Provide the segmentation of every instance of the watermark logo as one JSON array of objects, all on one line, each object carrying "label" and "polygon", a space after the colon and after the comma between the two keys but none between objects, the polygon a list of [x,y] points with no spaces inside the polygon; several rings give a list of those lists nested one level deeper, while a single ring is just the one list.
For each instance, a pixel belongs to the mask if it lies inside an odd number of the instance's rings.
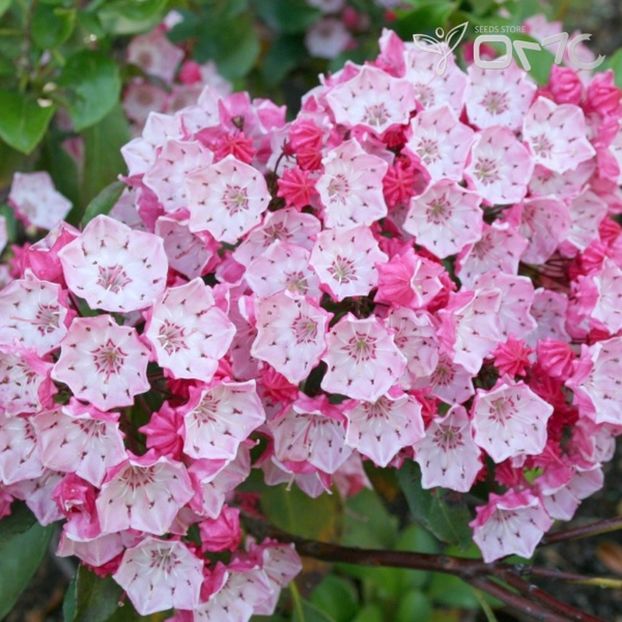
[{"label": "watermark logo", "polygon": [[[578,70],[594,70],[605,61],[605,57],[601,55],[594,59],[586,59],[584,50],[580,48],[581,43],[591,40],[591,34],[578,33],[571,36],[565,32],[553,34],[538,41],[510,37],[508,33],[518,33],[523,32],[522,26],[491,25],[493,26],[475,26],[476,36],[473,43],[474,64],[483,69],[505,69],[510,66],[515,55],[519,65],[528,72],[532,67],[526,53],[528,51],[538,52],[548,48],[554,55],[554,63],[559,65],[566,59],[570,66]],[[435,37],[423,34],[413,35],[414,44],[418,47],[439,56],[433,70],[440,76],[446,71],[448,59],[465,37],[469,23],[464,22],[446,32],[440,27],[435,30]],[[504,50],[494,59],[486,58],[485,46],[498,45]]]},{"label": "watermark logo", "polygon": [[424,34],[414,34],[413,39],[415,45],[429,52],[439,55],[438,59],[434,66],[434,71],[439,75],[443,75],[447,67],[447,61],[453,52],[463,39],[467,31],[469,24],[468,22],[463,22],[446,33],[442,27],[435,28],[435,38]]}]

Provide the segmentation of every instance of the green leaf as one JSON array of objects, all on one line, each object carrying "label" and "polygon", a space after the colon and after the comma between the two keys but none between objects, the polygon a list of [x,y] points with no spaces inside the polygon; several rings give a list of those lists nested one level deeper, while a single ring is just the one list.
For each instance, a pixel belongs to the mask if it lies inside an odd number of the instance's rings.
[{"label": "green leaf", "polygon": [[48,131],[42,144],[40,159],[36,163],[36,170],[45,170],[49,172],[57,190],[71,201],[74,206],[79,204],[80,197],[79,193],[80,183],[80,176],[77,162],[66,150],[62,144],[63,136],[52,127],[50,132]]},{"label": "green leaf", "polygon": [[336,622],[335,618],[331,615],[321,610],[308,601],[304,600],[302,603],[302,614],[300,611],[296,611],[292,617],[292,622]]},{"label": "green leaf", "polygon": [[349,581],[343,578],[330,574],[328,574],[314,590],[309,600],[320,610],[328,613],[334,618],[335,622],[349,622],[356,613],[358,608],[358,596],[354,585]]},{"label": "green leaf", "polygon": [[264,487],[261,492],[261,508],[270,521],[278,527],[290,533],[304,537],[327,541],[334,540],[340,529],[342,512],[339,497],[335,494],[323,494],[315,499],[310,498],[295,486],[288,491],[286,485]]},{"label": "green leaf", "polygon": [[416,3],[416,8],[401,15],[392,25],[392,29],[396,31],[404,40],[412,40],[412,35],[434,32],[436,28],[440,27],[446,30],[451,16],[456,9],[456,3],[452,2],[433,0],[425,0]]},{"label": "green leaf", "polygon": [[117,35],[125,35],[148,31],[161,22],[168,4],[167,0],[115,0],[111,2],[106,2],[98,11],[99,20],[107,32]]},{"label": "green leaf", "polygon": [[42,107],[35,101],[20,93],[11,91],[0,91],[0,136],[8,145],[25,154],[31,153],[42,138],[55,111],[54,106]]},{"label": "green leaf", "polygon": [[[18,224],[15,215],[14,210],[7,204],[2,204],[0,207],[0,216],[4,217],[7,237],[8,244],[15,242],[17,237]],[[0,248],[0,254],[2,251]]]},{"label": "green leaf", "polygon": [[472,587],[457,577],[449,575],[434,573],[431,583],[428,589],[428,595],[435,603],[450,607],[456,607],[464,609],[476,609],[480,606],[479,601]]},{"label": "green leaf", "polygon": [[97,216],[103,214],[108,214],[117,202],[126,186],[121,181],[115,181],[110,184],[100,191],[90,202],[85,209],[80,224],[84,227],[88,222]]},{"label": "green leaf", "polygon": [[26,155],[16,150],[0,140],[0,187],[8,187],[11,183],[15,171],[28,171],[28,163]]},{"label": "green leaf", "polygon": [[69,58],[63,70],[59,84],[67,89],[69,100],[68,106],[70,115],[76,130],[80,131],[102,120],[113,108],[119,99],[121,87],[121,80],[118,66],[110,57],[102,52],[86,50],[82,50]]},{"label": "green leaf", "polygon": [[[530,66],[529,73],[535,80],[538,84],[542,85],[548,82],[551,70],[554,63],[554,54],[546,48],[542,48],[538,50],[525,50],[524,53]],[[523,41],[533,43],[540,45],[538,41],[525,33],[519,32],[506,32],[507,36],[513,41]],[[519,66],[523,67],[521,60],[517,55],[514,48],[514,58]],[[506,50],[501,50],[502,55]]]},{"label": "green leaf", "polygon": [[470,520],[470,514],[463,500],[463,495],[453,494],[441,488],[424,490],[421,485],[421,474],[419,466],[414,462],[408,462],[398,471],[398,480],[405,495],[414,520],[424,527],[442,541],[450,543],[457,543],[464,547],[468,546],[471,540],[471,531],[468,524]]},{"label": "green leaf", "polygon": [[411,591],[403,597],[399,604],[395,618],[395,622],[412,622],[416,620],[418,622],[429,622],[432,612],[432,607],[427,597],[422,592],[416,591]]},{"label": "green leaf", "polygon": [[[102,121],[83,132],[85,160],[81,196],[81,206],[87,206],[100,191],[117,179],[118,175],[124,173],[126,169],[123,159],[120,153],[120,149],[130,138],[129,127],[125,116],[120,106],[116,106]],[[77,223],[81,220],[80,210],[70,213],[70,222]]]},{"label": "green leaf", "polygon": [[0,17],[9,9],[12,3],[12,0],[0,0]]},{"label": "green leaf", "polygon": [[281,35],[275,39],[261,63],[261,70],[263,78],[266,84],[270,86],[276,85],[284,79],[288,73],[301,64],[307,57],[308,53],[301,37],[294,35]]},{"label": "green leaf", "polygon": [[37,46],[43,49],[50,49],[58,47],[70,37],[74,29],[76,22],[76,10],[62,7],[55,7],[42,3],[37,4],[33,15],[31,31],[33,40]]},{"label": "green leaf", "polygon": [[368,548],[393,548],[397,537],[397,519],[388,512],[380,498],[374,491],[364,489],[355,496],[348,498],[344,515],[344,526],[341,544],[348,546],[356,546]]},{"label": "green leaf", "polygon": [[0,620],[9,613],[22,592],[28,584],[39,566],[46,552],[55,527],[52,525],[44,527],[35,522],[28,530],[18,533],[14,533],[12,537],[2,540],[0,544]]},{"label": "green leaf", "polygon": [[25,532],[33,526],[36,522],[36,518],[23,502],[13,504],[11,514],[0,521],[0,548],[16,536]]},{"label": "green leaf", "polygon": [[612,69],[614,73],[615,84],[620,88],[622,88],[622,49],[618,49],[615,53],[608,58],[601,66],[601,70]]},{"label": "green leaf", "polygon": [[[364,608],[360,610],[356,617],[354,618],[353,622],[386,622],[386,619],[382,610],[381,607],[375,604],[367,604]],[[415,622],[414,618],[412,622]]]},{"label": "green leaf", "polygon": [[230,20],[221,21],[206,19],[199,25],[198,39],[195,49],[195,57],[200,63],[211,59],[216,62],[221,73],[229,79],[233,79],[245,76],[252,68],[258,56],[260,47],[258,38],[252,18],[249,14],[245,13]]},{"label": "green leaf", "polygon": [[64,622],[107,622],[119,607],[119,599],[122,594],[122,588],[109,577],[103,579],[91,572],[80,566],[67,590],[63,606]]},{"label": "green leaf", "polygon": [[271,28],[277,32],[284,33],[298,33],[305,32],[307,28],[317,21],[321,15],[320,11],[310,6],[303,0],[287,0],[287,2],[268,0],[253,0],[253,4],[261,19]]},{"label": "green leaf", "polygon": [[[410,525],[401,533],[395,545],[395,550],[416,552],[423,553],[438,553],[440,548],[437,540],[421,527],[417,525]],[[421,588],[427,583],[430,577],[430,573],[425,571],[420,570],[396,569],[400,583],[400,593],[404,594],[409,592],[413,588]]]}]

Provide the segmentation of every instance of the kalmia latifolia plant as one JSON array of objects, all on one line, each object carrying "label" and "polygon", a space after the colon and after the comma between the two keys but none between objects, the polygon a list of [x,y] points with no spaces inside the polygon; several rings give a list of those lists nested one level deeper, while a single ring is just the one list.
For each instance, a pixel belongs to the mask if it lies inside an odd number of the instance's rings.
[{"label": "kalmia latifolia plant", "polygon": [[[611,459],[622,422],[622,232],[616,217],[622,210],[622,105],[610,72],[591,75],[555,65],[547,85],[540,87],[517,65],[504,70],[461,69],[451,55],[441,72],[438,53],[384,32],[378,58],[362,66],[349,64],[304,96],[300,113],[290,122],[276,104],[206,87],[195,103],[172,114],[150,113],[141,135],[124,146],[127,187],[109,215],[97,215],[80,230],[61,222],[40,242],[16,248],[0,299],[0,517],[11,513],[14,500],[23,500],[42,524],[63,521],[57,555],[75,556],[100,576],[112,576],[141,615],[173,609],[175,622],[238,620],[273,613],[280,591],[302,570],[295,544],[277,531],[269,539],[253,530],[262,513],[246,485],[252,472],[270,486],[287,482],[310,496],[351,494],[367,485],[366,465],[392,470],[418,466],[422,489],[443,488],[470,499],[472,536],[484,560],[458,560],[477,571],[510,554],[529,558],[554,522],[571,520],[580,502],[603,486],[602,464]],[[16,176],[9,200],[26,225],[51,228],[70,208],[44,174]],[[515,606],[516,594],[477,577],[472,583]],[[300,540],[298,552],[330,559],[331,553]]]}]

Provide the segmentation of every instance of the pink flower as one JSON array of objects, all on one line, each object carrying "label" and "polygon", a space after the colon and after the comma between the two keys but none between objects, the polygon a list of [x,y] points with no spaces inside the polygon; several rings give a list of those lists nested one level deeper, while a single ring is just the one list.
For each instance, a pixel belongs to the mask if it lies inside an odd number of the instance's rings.
[{"label": "pink flower", "polygon": [[80,236],[62,248],[58,253],[67,285],[72,292],[85,299],[91,308],[125,312],[146,308],[161,294],[165,287],[168,263],[161,239],[149,233],[132,230],[125,225],[109,217],[100,215],[89,222]]},{"label": "pink flower", "polygon": [[212,460],[234,460],[241,443],[257,428],[265,421],[265,413],[256,391],[255,380],[251,380],[244,382],[220,382],[208,387],[190,389],[190,400],[180,410],[184,417],[184,452],[194,458],[204,458]]},{"label": "pink flower", "polygon": [[612,69],[608,71],[596,74],[592,79],[587,87],[586,100],[586,106],[587,110],[595,112],[604,117],[608,115],[619,114],[622,95],[620,89],[616,87],[614,80],[614,75]]},{"label": "pink flower", "polygon": [[380,69],[366,65],[352,78],[332,88],[326,96],[328,105],[334,116],[337,123],[350,127],[358,125],[380,134],[395,124],[406,124],[409,119],[409,114],[414,102],[414,91],[412,86],[408,81],[395,78]]},{"label": "pink flower", "polygon": [[50,402],[52,395],[56,392],[50,379],[51,363],[38,357],[32,352],[13,347],[0,346],[0,397],[0,413],[9,417],[20,414],[41,412]]},{"label": "pink flower", "polygon": [[415,458],[421,469],[422,476],[421,483],[422,487],[426,489],[440,486],[461,492],[469,491],[482,466],[479,448],[472,439],[471,426],[467,412],[462,406],[454,405],[444,417],[435,418],[427,428],[424,437],[414,443]]},{"label": "pink flower", "polygon": [[498,383],[496,387],[489,391],[478,390],[473,405],[473,432],[475,442],[489,454],[493,460],[497,463],[514,456],[539,454],[543,451],[547,437],[546,423],[553,412],[553,407],[537,395],[526,384],[505,378]]},{"label": "pink flower", "polygon": [[525,343],[516,337],[510,336],[505,343],[500,343],[492,354],[495,366],[502,375],[517,376],[517,375],[524,376],[530,365],[530,361],[529,357],[532,351]]},{"label": "pink flower", "polygon": [[436,329],[432,316],[424,311],[414,311],[410,309],[397,308],[391,310],[386,320],[386,325],[393,333],[393,338],[397,347],[407,360],[407,371],[410,378],[410,384],[404,376],[401,380],[402,386],[406,388],[418,378],[428,376],[434,372],[439,362],[439,343],[437,338]]},{"label": "pink flower", "polygon": [[582,97],[583,87],[580,78],[572,68],[566,67],[562,67],[556,64],[552,64],[548,87],[554,99],[557,104],[568,104],[579,105]]},{"label": "pink flower", "polygon": [[394,343],[392,335],[376,318],[358,319],[349,314],[335,325],[327,335],[328,350],[322,358],[329,367],[320,385],[326,391],[346,395],[351,398],[374,402],[387,392],[398,381],[406,367],[406,359]]},{"label": "pink flower", "polygon": [[501,291],[497,289],[478,290],[472,291],[465,291],[451,295],[448,306],[439,312],[441,323],[439,335],[444,343],[446,350],[453,352],[453,362],[460,365],[473,374],[477,374],[485,357],[493,350],[497,343],[503,340],[497,317],[501,306],[502,298]]},{"label": "pink flower", "polygon": [[119,567],[113,576],[115,580],[127,593],[138,614],[145,615],[174,608],[183,609],[193,609],[199,605],[199,597],[203,574],[203,563],[182,542],[171,540],[166,541],[151,537],[147,537],[135,546],[126,550]]},{"label": "pink flower", "polygon": [[216,262],[219,245],[208,232],[192,233],[188,228],[187,221],[180,221],[161,215],[155,222],[155,234],[163,240],[164,249],[168,259],[169,266],[190,280],[201,275]]},{"label": "pink flower", "polygon": [[65,297],[59,285],[36,278],[29,270],[23,279],[14,280],[0,292],[0,344],[8,346],[15,345],[33,350],[41,357],[57,347],[67,331],[67,327],[72,315],[68,310]]},{"label": "pink flower", "polygon": [[459,122],[455,112],[447,104],[433,108],[430,108],[419,113],[410,123],[411,135],[405,147],[420,161],[433,182],[443,179],[450,179],[458,182],[462,180],[463,171],[475,133],[471,128]]},{"label": "pink flower", "polygon": [[298,167],[292,167],[284,170],[278,181],[278,196],[284,199],[288,207],[294,207],[299,210],[315,201],[316,196],[315,179],[306,171]]},{"label": "pink flower", "polygon": [[566,239],[571,247],[581,250],[585,250],[593,240],[598,238],[599,225],[605,217],[607,213],[607,204],[591,190],[587,189],[573,199],[569,205],[571,221],[571,225]]},{"label": "pink flower", "polygon": [[595,155],[595,151],[587,138],[585,121],[582,108],[571,104],[556,104],[545,97],[538,97],[525,116],[523,123],[523,138],[528,145],[533,156],[535,163],[542,165],[555,172],[562,173],[575,168],[582,162],[588,160]]},{"label": "pink flower", "polygon": [[619,426],[622,422],[622,412],[619,407],[622,399],[622,337],[615,337],[605,341],[601,341],[591,346],[582,346],[581,355],[575,366],[574,375],[566,381],[566,385],[574,391],[575,399],[581,413],[588,415],[597,423],[610,423]]},{"label": "pink flower", "polygon": [[444,270],[441,265],[415,254],[411,247],[404,252],[394,255],[388,263],[378,264],[377,268],[379,275],[378,290],[375,297],[375,301],[398,306],[410,307],[415,309],[423,307],[429,303],[443,287],[439,277]]},{"label": "pink flower", "polygon": [[97,513],[103,533],[111,533],[131,528],[158,535],[166,534],[179,510],[193,497],[194,493],[187,471],[183,464],[164,457],[156,458],[151,451],[140,457],[129,454],[127,459],[109,472],[96,501]]},{"label": "pink flower", "polygon": [[469,120],[472,124],[481,129],[493,126],[504,126],[515,131],[520,129],[522,120],[530,106],[537,88],[536,84],[527,73],[513,63],[502,71],[495,69],[483,69],[475,65],[470,65],[468,69],[469,80],[465,97],[466,109]]},{"label": "pink flower", "polygon": [[198,141],[190,141],[168,140],[160,150],[154,164],[143,177],[143,183],[154,192],[165,211],[172,212],[183,208],[187,208],[189,203],[187,181],[189,175],[198,169],[204,169],[212,163],[213,155]]},{"label": "pink flower", "polygon": [[523,144],[517,140],[512,131],[502,126],[494,126],[483,130],[477,135],[471,151],[471,160],[464,172],[467,179],[484,199],[493,204],[511,204],[521,201],[525,196],[529,180],[533,172],[534,162],[532,157]]},{"label": "pink flower", "polygon": [[49,174],[43,171],[30,173],[15,173],[13,179],[8,198],[9,203],[15,211],[16,215],[24,221],[26,225],[30,225],[44,229],[51,230],[66,217],[72,207],[71,202],[56,190]]},{"label": "pink flower", "polygon": [[58,409],[39,414],[31,419],[36,432],[41,461],[47,468],[65,473],[75,473],[95,486],[100,486],[108,469],[125,460],[125,451],[116,413],[103,413],[92,407],[83,405],[74,399],[71,403]]},{"label": "pink flower", "polygon": [[183,445],[182,427],[183,423],[183,418],[178,409],[171,407],[168,402],[164,402],[159,411],[152,413],[148,423],[138,429],[147,437],[146,444],[149,449],[154,449],[157,455],[166,455],[175,459],[180,459]]},{"label": "pink flower", "polygon": [[184,55],[183,50],[170,42],[163,30],[156,29],[146,34],[134,37],[128,47],[128,62],[139,66],[144,72],[161,79],[166,83],[171,83],[176,70]]},{"label": "pink flower", "polygon": [[279,292],[284,292],[292,298],[300,298],[306,296],[318,299],[320,294],[318,277],[309,266],[310,251],[305,248],[277,240],[248,266],[244,276],[246,281],[257,296],[263,298]]},{"label": "pink flower", "polygon": [[515,554],[526,558],[530,558],[543,535],[551,526],[553,522],[536,496],[527,492],[516,492],[511,490],[503,495],[491,494],[487,504],[476,508],[477,516],[471,524],[473,531],[473,538],[482,552],[484,561],[488,563],[505,556]]},{"label": "pink flower", "polygon": [[478,194],[464,189],[453,181],[443,179],[428,186],[422,194],[411,199],[410,207],[403,225],[405,230],[415,236],[418,243],[440,258],[444,258],[459,252],[468,244],[476,242],[481,239],[483,223],[482,212],[480,208],[481,198]]},{"label": "pink flower", "polygon": [[278,240],[299,246],[308,250],[312,249],[315,239],[321,228],[321,223],[315,216],[305,213],[300,213],[294,209],[289,208],[267,213],[262,224],[251,231],[235,250],[233,256],[236,261],[247,267],[258,257],[269,248],[272,243]]},{"label": "pink flower", "polygon": [[606,258],[603,263],[602,267],[593,277],[593,281],[597,291],[597,297],[596,304],[591,314],[592,317],[602,323],[611,334],[617,333],[622,327],[622,307],[621,303],[622,293],[622,270],[611,260]]},{"label": "pink flower", "polygon": [[484,225],[481,238],[472,245],[465,247],[458,258],[456,271],[464,287],[474,287],[477,280],[482,275],[495,272],[516,275],[521,257],[527,246],[527,242],[516,228],[507,223],[500,223],[496,221],[491,225]]},{"label": "pink flower", "polygon": [[474,393],[473,378],[472,374],[461,365],[454,362],[451,356],[441,352],[438,356],[437,363],[431,374],[421,377],[415,379],[413,383],[414,388],[421,389],[427,389],[431,395],[436,397],[449,404],[460,404],[468,400]]},{"label": "pink flower", "polygon": [[425,434],[421,412],[421,406],[414,396],[397,392],[393,396],[390,392],[373,402],[360,402],[343,412],[347,420],[346,444],[372,460],[377,466],[386,467],[402,448],[412,445],[423,438]]},{"label": "pink flower", "polygon": [[131,405],[135,395],[149,390],[146,372],[149,355],[147,347],[140,341],[136,332],[133,328],[118,325],[109,314],[94,317],[74,319],[67,334],[61,343],[61,351],[60,356],[52,371],[53,379],[68,385],[76,397],[89,401],[96,407],[102,410]]},{"label": "pink flower", "polygon": [[351,35],[340,20],[332,17],[327,17],[319,20],[307,31],[305,38],[305,44],[309,53],[313,56],[320,58],[333,59],[348,48],[352,40]]},{"label": "pink flower", "polygon": [[43,473],[44,469],[40,459],[35,430],[29,418],[22,416],[8,417],[0,413],[0,483],[7,485],[21,481],[38,477]]},{"label": "pink flower", "polygon": [[567,206],[563,201],[545,197],[528,199],[512,209],[520,220],[518,231],[528,242],[527,246],[521,256],[522,261],[532,264],[541,264],[546,262],[556,250],[558,246],[567,236],[571,226],[570,213]]},{"label": "pink flower", "polygon": [[199,525],[202,544],[202,550],[210,552],[216,552],[229,550],[232,551],[238,547],[241,539],[241,534],[239,516],[239,510],[225,505],[217,519],[205,519]]},{"label": "pink flower", "polygon": [[352,450],[345,443],[345,430],[340,413],[335,407],[331,407],[325,398],[312,399],[303,397],[282,415],[269,422],[269,429],[274,439],[274,450],[276,458],[283,463],[300,463],[303,471],[306,462],[313,467],[327,473],[334,473],[348,458]]},{"label": "pink flower", "polygon": [[256,306],[257,334],[251,348],[251,355],[268,363],[291,382],[296,384],[304,380],[319,361],[326,349],[326,333],[330,315],[308,299],[293,299],[284,293],[278,293],[258,302]]},{"label": "pink flower", "polygon": [[190,218],[189,227],[192,232],[209,231],[217,240],[234,244],[243,235],[259,223],[261,216],[268,207],[270,197],[264,177],[253,167],[237,159],[233,155],[229,155],[218,162],[204,169],[197,170],[187,177]]},{"label": "pink flower", "polygon": [[211,380],[217,368],[219,359],[226,354],[235,333],[235,327],[224,312],[218,308],[211,289],[198,277],[189,283],[168,289],[160,299],[156,301],[149,313],[144,337],[151,343],[158,362],[164,368],[169,369],[175,378],[197,379],[206,382]]},{"label": "pink flower", "polygon": [[359,225],[369,226],[387,214],[387,208],[382,191],[382,180],[388,169],[388,164],[377,156],[366,153],[354,138],[329,151],[322,161],[324,170],[315,185],[325,209],[325,222],[327,228],[344,228],[351,229]]},{"label": "pink flower", "polygon": [[318,234],[310,259],[310,264],[319,276],[320,280],[338,300],[351,296],[366,296],[377,283],[378,279],[377,264],[386,261],[387,257],[380,249],[368,227],[359,226],[352,229],[325,230]]}]

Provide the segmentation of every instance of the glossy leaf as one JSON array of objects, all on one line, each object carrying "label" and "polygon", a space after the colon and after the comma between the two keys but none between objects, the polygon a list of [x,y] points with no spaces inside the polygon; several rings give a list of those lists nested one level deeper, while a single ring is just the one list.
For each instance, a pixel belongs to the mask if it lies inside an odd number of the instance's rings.
[{"label": "glossy leaf", "polygon": [[120,197],[125,187],[123,183],[119,181],[115,181],[110,184],[100,191],[90,202],[85,209],[80,223],[83,227],[91,220],[97,216],[103,214],[108,214]]},{"label": "glossy leaf", "polygon": [[262,20],[271,28],[278,32],[285,33],[292,33],[303,32],[322,16],[320,11],[310,6],[303,0],[289,0],[286,2],[276,2],[273,0],[254,0],[253,4]]},{"label": "glossy leaf", "polygon": [[51,6],[43,3],[37,4],[33,16],[31,29],[32,37],[36,45],[43,49],[51,49],[59,46],[65,42],[71,35],[74,29],[76,22],[76,10],[68,8]]},{"label": "glossy leaf", "polygon": [[338,496],[325,494],[315,499],[310,498],[298,488],[293,486],[289,491],[285,485],[265,487],[261,492],[261,508],[270,521],[278,527],[290,533],[309,538],[327,541],[334,540],[340,531],[342,510]]},{"label": "glossy leaf", "polygon": [[125,35],[146,32],[159,24],[164,16],[167,5],[167,0],[115,0],[105,3],[98,11],[98,18],[107,32],[118,35]]},{"label": "glossy leaf", "polygon": [[48,549],[49,543],[55,529],[53,525],[44,527],[36,523],[25,531],[13,534],[10,538],[3,539],[0,544],[0,620],[9,613],[22,592],[26,587],[39,566]]},{"label": "glossy leaf", "polygon": [[356,613],[358,606],[358,596],[354,585],[349,581],[343,578],[333,575],[328,575],[322,581],[314,590],[310,598],[311,602],[320,610],[328,613],[334,618],[335,622],[349,622]]},{"label": "glossy leaf", "polygon": [[101,578],[87,570],[84,566],[80,566],[67,590],[63,606],[64,622],[105,622],[117,611],[119,599],[122,594],[122,590],[111,577]]},{"label": "glossy leaf", "polygon": [[[129,127],[124,114],[120,106],[116,106],[100,123],[89,128],[83,132],[85,158],[81,198],[81,204],[86,205],[104,188],[117,179],[119,174],[125,173],[125,165],[119,149],[130,139]],[[81,220],[78,216],[77,221]]]},{"label": "glossy leaf", "polygon": [[35,101],[20,93],[11,91],[0,91],[0,136],[8,145],[25,154],[31,153],[41,140],[55,111],[53,106],[42,107]]},{"label": "glossy leaf", "polygon": [[398,479],[405,495],[414,520],[424,527],[442,541],[468,546],[471,539],[471,531],[468,524],[472,516],[464,503],[464,495],[454,494],[441,488],[424,490],[421,485],[421,474],[419,466],[413,462],[406,462],[398,473]]},{"label": "glossy leaf", "polygon": [[102,52],[86,50],[82,50],[69,58],[64,68],[59,84],[66,89],[68,100],[68,110],[76,130],[80,131],[99,122],[112,110],[119,100],[121,85],[120,73],[118,67],[111,57]]}]

